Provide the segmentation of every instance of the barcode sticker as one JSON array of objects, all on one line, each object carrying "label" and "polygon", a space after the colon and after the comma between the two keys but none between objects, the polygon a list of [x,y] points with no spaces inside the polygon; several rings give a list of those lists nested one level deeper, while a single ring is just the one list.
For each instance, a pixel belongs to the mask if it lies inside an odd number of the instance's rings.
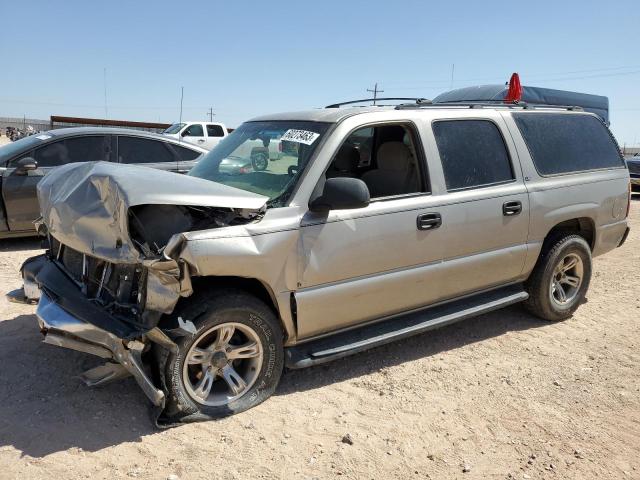
[{"label": "barcode sticker", "polygon": [[314,132],[304,130],[292,129],[288,129],[281,138],[281,141],[288,141],[306,144],[307,145],[311,145],[319,136],[319,134]]}]

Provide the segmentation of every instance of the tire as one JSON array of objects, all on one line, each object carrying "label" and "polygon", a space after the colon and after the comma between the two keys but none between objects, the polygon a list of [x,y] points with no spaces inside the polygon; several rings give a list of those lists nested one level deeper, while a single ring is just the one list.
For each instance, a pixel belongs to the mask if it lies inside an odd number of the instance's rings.
[{"label": "tire", "polygon": [[545,320],[552,321],[559,321],[570,317],[582,302],[589,286],[592,270],[592,260],[590,247],[580,235],[566,235],[561,237],[557,237],[544,246],[537,263],[525,286],[530,298],[525,303],[525,307],[533,314]]},{"label": "tire", "polygon": [[[193,421],[220,418],[242,412],[261,403],[272,395],[278,384],[282,373],[284,360],[283,335],[280,325],[273,311],[264,303],[255,297],[238,290],[224,290],[208,296],[193,297],[174,313],[193,322],[197,330],[195,335],[182,337],[176,340],[178,353],[169,353],[161,373],[161,379],[167,399],[163,416],[171,421]],[[227,354],[248,355],[234,360],[226,357]],[[230,348],[220,350],[225,345]]]},{"label": "tire", "polygon": [[251,157],[252,166],[255,171],[263,171],[267,169],[269,160],[267,155],[263,153],[258,153]]}]

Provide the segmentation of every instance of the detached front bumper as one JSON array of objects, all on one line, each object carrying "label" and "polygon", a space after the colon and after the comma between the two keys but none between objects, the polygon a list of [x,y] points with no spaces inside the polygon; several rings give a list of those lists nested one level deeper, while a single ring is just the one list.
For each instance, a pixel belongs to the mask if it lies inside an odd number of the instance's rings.
[{"label": "detached front bumper", "polygon": [[108,363],[83,373],[82,379],[89,385],[99,385],[131,374],[153,404],[162,408],[165,402],[165,393],[153,384],[142,363],[142,354],[146,344],[138,339],[126,339],[113,333],[113,324],[108,332],[99,323],[110,320],[109,316],[81,294],[77,286],[52,262],[47,260],[43,263],[33,263],[40,269],[36,272],[32,272],[41,291],[36,312],[40,329],[44,336],[44,343],[72,349],[104,358]]}]

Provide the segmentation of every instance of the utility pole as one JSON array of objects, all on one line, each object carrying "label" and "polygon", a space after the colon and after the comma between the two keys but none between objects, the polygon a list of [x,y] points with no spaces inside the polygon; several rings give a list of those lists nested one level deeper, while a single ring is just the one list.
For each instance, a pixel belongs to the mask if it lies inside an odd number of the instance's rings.
[{"label": "utility pole", "polygon": [[209,112],[206,114],[209,115],[210,121],[211,123],[213,120],[213,116],[215,116],[214,112],[213,114],[213,109],[214,108],[210,107]]},{"label": "utility pole", "polygon": [[182,85],[181,90],[180,109],[179,123],[182,123],[183,105],[184,88]]},{"label": "utility pole", "polygon": [[373,101],[373,105],[376,105],[376,101],[378,93],[382,93],[385,91],[383,90],[379,90],[378,88],[378,84],[376,81],[374,88],[375,89],[367,89],[368,92],[372,92],[374,94]]},{"label": "utility pole", "polygon": [[455,64],[452,64],[451,71],[451,77],[450,86],[450,90],[453,90],[454,78]]},{"label": "utility pole", "polygon": [[108,119],[107,97],[107,71],[106,66],[103,71],[104,91],[104,103],[105,115],[105,119]]},{"label": "utility pole", "polygon": [[[181,90],[180,109],[180,113],[179,122],[181,125],[182,121],[183,107],[184,87],[182,85]],[[180,142],[182,139],[181,135],[178,137]]]}]

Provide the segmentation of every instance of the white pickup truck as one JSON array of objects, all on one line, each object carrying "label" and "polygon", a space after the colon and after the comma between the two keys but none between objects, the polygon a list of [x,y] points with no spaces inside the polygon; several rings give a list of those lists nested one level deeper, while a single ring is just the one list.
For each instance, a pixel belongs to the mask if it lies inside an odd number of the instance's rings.
[{"label": "white pickup truck", "polygon": [[173,124],[162,133],[167,136],[211,150],[214,147],[225,137],[230,133],[226,126],[222,123],[206,122],[182,122]]}]

